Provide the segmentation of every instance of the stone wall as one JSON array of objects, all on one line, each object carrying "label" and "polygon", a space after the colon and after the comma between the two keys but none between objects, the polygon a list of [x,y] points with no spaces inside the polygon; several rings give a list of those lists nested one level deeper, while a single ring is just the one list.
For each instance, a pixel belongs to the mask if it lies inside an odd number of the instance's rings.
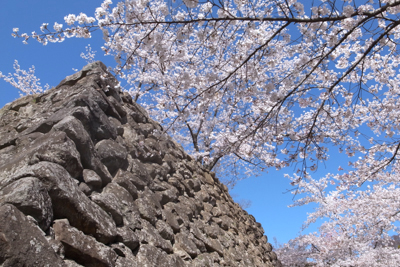
[{"label": "stone wall", "polygon": [[100,61],[85,66],[80,72],[66,78],[56,87],[42,94],[23,97],[7,105],[0,110],[0,266],[167,266],[280,266],[260,224],[231,199],[226,187],[212,174],[206,171],[184,151],[180,145],[163,133],[160,125],[149,118],[145,110],[131,100],[129,95],[120,91],[117,81]]}]

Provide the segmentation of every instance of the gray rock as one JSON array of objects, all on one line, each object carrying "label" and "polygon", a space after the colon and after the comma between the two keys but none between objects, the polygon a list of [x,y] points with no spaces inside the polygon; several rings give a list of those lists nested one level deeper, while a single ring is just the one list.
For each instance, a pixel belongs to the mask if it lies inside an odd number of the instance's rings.
[{"label": "gray rock", "polygon": [[25,215],[12,205],[6,204],[0,207],[0,265],[5,267],[24,266],[46,266],[50,267],[55,266],[66,266],[61,258],[56,254],[43,235],[43,232],[35,225],[29,221]]},{"label": "gray rock", "polygon": [[82,182],[79,184],[79,188],[85,195],[90,196],[93,191],[93,188],[86,184],[87,183]]},{"label": "gray rock", "polygon": [[118,257],[115,266],[118,267],[127,267],[125,266],[134,267],[139,267],[137,261],[136,257],[130,249],[123,244],[121,243],[117,243],[119,244],[112,244],[111,246],[116,253],[118,254]]},{"label": "gray rock", "polygon": [[142,218],[148,221],[152,224],[155,225],[157,218],[161,213],[159,209],[158,210],[155,204],[154,206],[154,201],[152,201],[151,197],[143,197],[136,199],[136,204]]},{"label": "gray rock", "polygon": [[163,212],[163,216],[165,220],[172,229],[173,229],[174,233],[176,233],[180,231],[180,222],[184,222],[182,220],[178,221],[178,217],[179,218],[174,208],[170,206],[164,206]]},{"label": "gray rock", "polygon": [[[117,130],[117,134],[121,136],[124,134],[124,129],[120,121],[114,118],[114,117],[110,117],[108,118],[113,128],[115,128]],[[112,97],[111,99],[113,99]]]},{"label": "gray rock", "polygon": [[137,199],[138,198],[138,194],[137,187],[141,190],[145,189],[146,183],[144,182],[138,177],[130,172],[122,171],[124,170],[119,170],[114,179],[113,182],[116,183],[127,190],[131,195],[133,199]]},{"label": "gray rock", "polygon": [[[151,138],[148,138],[143,141],[139,143],[139,146],[137,146],[138,150],[138,158],[144,162],[152,162],[160,164],[162,164],[162,159],[165,153],[161,149],[157,141]],[[148,135],[147,131],[144,135],[146,136]]]},{"label": "gray rock", "polygon": [[53,127],[56,130],[63,131],[67,134],[70,139],[74,141],[75,145],[81,156],[83,168],[94,170],[101,178],[104,185],[111,182],[112,178],[108,171],[96,155],[93,143],[89,135],[82,124],[79,120],[72,116],[67,116]]},{"label": "gray rock", "polygon": [[175,242],[174,247],[182,249],[189,255],[193,258],[194,258],[200,254],[201,253],[194,242],[181,233],[178,233],[175,237]]},{"label": "gray rock", "polygon": [[92,195],[91,199],[108,213],[111,214],[117,226],[122,225],[123,221],[123,214],[127,213],[127,212],[132,210],[135,204],[133,199],[129,192],[122,187],[115,183],[109,183],[103,190],[101,194]]},{"label": "gray rock", "polygon": [[102,140],[96,144],[95,148],[99,157],[101,161],[107,168],[111,175],[114,176],[120,168],[121,169],[126,170],[128,167],[128,163],[127,156],[128,154],[125,148],[116,142],[112,140]]},{"label": "gray rock", "polygon": [[69,139],[65,133],[60,132],[42,135],[38,138],[34,139],[31,143],[21,142],[27,144],[18,154],[13,157],[14,164],[23,163],[34,164],[40,161],[46,161],[56,163],[62,166],[69,172],[71,176],[75,178],[81,175],[83,168],[82,168],[80,155],[76,149],[74,143]]},{"label": "gray rock", "polygon": [[141,244],[149,244],[153,246],[161,249],[161,250],[170,254],[173,252],[173,248],[170,241],[168,240],[163,239],[153,225],[146,221],[143,221],[143,227],[144,228],[139,231],[138,230],[135,232],[138,237]]},{"label": "gray rock", "polygon": [[116,233],[116,229],[115,224],[105,211],[103,211],[99,206],[92,202],[79,190],[78,186],[66,171],[60,166],[56,164],[48,162],[41,162],[28,168],[21,173],[21,175],[26,174],[39,178],[48,192],[52,201],[54,214],[54,218],[67,218],[71,223],[75,227],[87,234],[91,234],[97,238],[100,242],[107,243],[115,239]]},{"label": "gray rock", "polygon": [[39,179],[32,177],[26,177],[18,180],[1,189],[0,192],[0,205],[7,203],[12,204],[16,207],[26,215],[30,215],[35,219],[43,231],[47,230],[51,223],[53,219],[53,214],[52,203],[50,197],[48,193],[44,188],[42,184]]},{"label": "gray rock", "polygon": [[18,136],[18,132],[13,127],[9,126],[4,126],[0,131],[0,147],[1,149],[15,144],[16,141]]},{"label": "gray rock", "polygon": [[156,227],[158,232],[164,239],[172,241],[174,240],[174,233],[171,227],[165,222],[161,220],[158,220],[156,223]]},{"label": "gray rock", "polygon": [[87,90],[82,92],[82,93],[71,98],[71,105],[80,106],[86,106],[90,107],[90,112],[88,117],[76,117],[82,122],[85,127],[89,132],[92,138],[96,143],[101,140],[106,139],[116,139],[117,135],[117,129],[113,128],[104,111],[109,108],[107,101],[99,94],[93,93],[97,90]]},{"label": "gray rock", "polygon": [[[193,261],[191,266],[196,267],[215,267],[220,266],[217,262],[218,255],[217,255],[210,253],[204,253],[200,255]],[[236,262],[235,264],[237,264]]]},{"label": "gray rock", "polygon": [[116,199],[113,195],[107,194],[102,194],[95,194],[91,196],[91,200],[101,207],[104,211],[111,215],[116,225],[118,226],[122,225],[123,221],[123,214],[118,204],[118,199]]},{"label": "gray rock", "polygon": [[209,238],[204,234],[202,232],[199,228],[198,226],[202,227],[201,226],[201,224],[199,220],[196,224],[192,224],[190,229],[194,236],[201,241],[202,241],[209,252],[217,252],[222,258],[224,254],[223,252],[223,248],[220,242],[216,239]]},{"label": "gray rock", "polygon": [[67,260],[69,259],[65,260],[64,259],[64,263],[65,263],[67,267],[83,267],[83,265],[81,265],[72,260]]},{"label": "gray rock", "polygon": [[35,151],[33,155],[31,156],[32,158],[31,162],[47,161],[59,164],[67,170],[73,178],[76,178],[82,174],[83,168],[81,164],[81,160],[80,155],[76,149],[74,142],[70,139],[67,136],[64,132],[54,132],[56,133],[48,134],[44,135],[37,139],[33,143],[33,148]]},{"label": "gray rock", "polygon": [[96,241],[96,239],[92,237],[86,235],[82,232],[75,228],[70,225],[67,219],[60,220],[55,220],[54,225],[55,238],[63,244],[65,248],[65,256],[72,259],[76,262],[80,264],[85,266],[102,267],[110,267],[115,266],[117,255],[112,249],[101,243]]},{"label": "gray rock", "polygon": [[[148,185],[152,183],[153,182],[152,178],[148,172],[148,171],[145,164],[136,159],[132,159],[130,163],[130,172],[136,176],[141,180],[143,181],[145,185]],[[141,190],[143,190],[139,188],[139,187],[137,188]]]},{"label": "gray rock", "polygon": [[161,205],[164,205],[169,202],[174,202],[178,201],[179,193],[179,192],[175,187],[171,186],[170,187],[170,188],[164,191],[158,192],[155,194],[157,195]]},{"label": "gray rock", "polygon": [[123,221],[123,225],[128,227],[133,230],[139,229],[137,230],[139,230],[143,228],[142,225],[141,217],[139,212],[137,206],[134,206],[133,208],[134,210],[125,214],[124,213]]},{"label": "gray rock", "polygon": [[166,253],[159,250],[155,247],[148,244],[144,244],[146,245],[141,245],[137,255],[138,266],[161,267],[167,267],[167,261],[168,257]]},{"label": "gray rock", "polygon": [[97,189],[101,188],[102,184],[102,180],[100,176],[95,172],[93,170],[85,169],[83,171],[83,178],[85,182],[88,186],[90,186],[95,189]]},{"label": "gray rock", "polygon": [[139,245],[139,240],[137,236],[129,227],[125,226],[123,227],[117,228],[117,231],[118,233],[116,241],[122,243],[132,251],[134,251]]}]

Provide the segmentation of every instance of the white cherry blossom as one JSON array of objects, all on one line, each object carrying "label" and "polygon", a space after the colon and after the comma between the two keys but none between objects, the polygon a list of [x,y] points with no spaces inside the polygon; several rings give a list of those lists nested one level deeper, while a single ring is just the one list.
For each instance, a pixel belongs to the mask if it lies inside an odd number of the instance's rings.
[{"label": "white cherry blossom", "polygon": [[[324,222],[317,233],[301,235],[278,250],[278,254],[286,266],[395,266],[400,264],[400,253],[391,244],[391,234],[398,234],[399,209],[400,91],[399,55],[400,29],[400,0],[309,1],[281,0],[271,1],[207,0],[203,2],[186,0],[182,3],[160,0],[129,0],[113,3],[107,0],[95,12],[95,19],[84,14],[65,16],[65,22],[69,28],[58,27],[53,33],[43,23],[42,34],[31,35],[14,33],[26,42],[32,38],[42,43],[59,42],[71,37],[88,38],[98,30],[105,40],[102,51],[115,57],[117,65],[114,70],[126,83],[126,89],[136,101],[144,105],[153,117],[162,123],[165,130],[174,136],[207,169],[216,171],[230,186],[247,175],[254,175],[271,167],[279,169],[288,166],[298,166],[297,172],[290,176],[296,198],[295,205],[317,203],[318,207],[309,217],[305,227],[321,218]],[[338,173],[315,178],[311,175],[334,149],[349,157],[349,166],[338,168]]]}]

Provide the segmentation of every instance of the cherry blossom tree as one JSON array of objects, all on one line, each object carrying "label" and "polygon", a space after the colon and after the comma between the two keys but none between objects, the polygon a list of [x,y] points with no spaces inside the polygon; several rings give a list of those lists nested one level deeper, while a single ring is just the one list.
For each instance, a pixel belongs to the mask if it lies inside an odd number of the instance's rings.
[{"label": "cherry blossom tree", "polygon": [[[167,131],[180,141],[205,168],[219,172],[219,177],[226,177],[231,185],[243,176],[252,175],[271,167],[279,169],[288,166],[296,166],[297,172],[290,176],[297,199],[293,205],[319,204],[316,211],[310,214],[305,226],[322,218],[323,222],[318,232],[299,236],[277,251],[286,266],[397,266],[400,262],[399,250],[390,245],[390,234],[400,233],[397,226],[400,210],[399,184],[400,114],[399,60],[398,45],[400,34],[400,0],[323,0],[319,1],[273,0],[198,1],[126,0],[114,4],[109,0],[105,0],[95,12],[95,18],[82,14],[65,16],[65,25],[56,22],[51,29],[48,24],[41,25],[41,33],[19,34],[17,30],[12,35],[22,37],[24,42],[34,39],[44,44],[63,41],[70,37],[89,38],[95,31],[101,31],[105,40],[103,50],[105,54],[114,56],[117,63],[114,72],[126,81],[128,91],[134,100],[144,104],[154,118],[162,123]],[[322,162],[329,159],[329,150],[338,150],[349,157],[349,166],[339,167],[338,173],[315,178],[312,174]]]},{"label": "cherry blossom tree", "polygon": [[42,93],[44,90],[49,89],[50,85],[46,84],[43,89],[42,85],[41,87],[40,79],[36,77],[35,72],[35,68],[33,65],[28,71],[21,69],[19,63],[15,59],[13,67],[15,72],[12,74],[5,75],[0,71],[0,78],[9,83],[14,87],[20,91],[20,96],[27,94],[33,94]]}]

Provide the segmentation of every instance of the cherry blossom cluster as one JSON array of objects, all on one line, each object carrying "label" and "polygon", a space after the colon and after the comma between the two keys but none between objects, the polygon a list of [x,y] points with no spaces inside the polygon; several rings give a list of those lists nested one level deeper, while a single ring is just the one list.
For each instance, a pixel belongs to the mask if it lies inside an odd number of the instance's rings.
[{"label": "cherry blossom cluster", "polygon": [[29,94],[34,94],[41,93],[45,90],[49,89],[49,85],[47,84],[43,87],[41,86],[40,79],[35,76],[35,67],[33,66],[28,70],[21,69],[19,64],[16,59],[13,66],[16,73],[5,75],[0,72],[0,78],[3,78],[7,82],[20,91],[20,95]]},{"label": "cherry blossom cluster", "polygon": [[[74,27],[63,29],[63,24],[55,22],[53,26],[53,30],[49,28],[49,23],[43,23],[40,27],[41,33],[32,32],[31,35],[24,33],[20,35],[19,33],[19,28],[14,28],[12,35],[14,37],[20,37],[24,39],[22,43],[27,44],[29,39],[33,39],[46,46],[50,42],[55,43],[59,42],[63,42],[66,38],[70,38],[74,37],[79,38],[90,38],[91,36],[92,28],[98,28],[92,24],[96,21],[94,17],[88,17],[85,13],[81,13],[77,16],[72,14],[65,16],[64,21],[69,25],[74,25]],[[75,26],[74,23],[76,23],[83,26]]]},{"label": "cherry blossom cluster", "polygon": [[[309,1],[283,0],[267,1],[247,0],[207,1],[187,0],[176,2],[160,0],[127,0],[114,3],[106,0],[95,10],[95,19],[83,14],[65,16],[66,29],[57,22],[51,31],[46,23],[42,25],[43,34],[12,34],[27,39],[33,38],[44,44],[50,41],[60,42],[69,37],[90,37],[94,30],[102,31],[105,42],[102,48],[105,54],[113,55],[117,64],[115,71],[127,84],[127,90],[135,100],[143,104],[154,118],[163,123],[165,129],[187,148],[194,157],[206,168],[217,171],[231,185],[246,176],[256,174],[270,167],[280,169],[287,166],[297,166],[296,173],[290,176],[297,199],[295,205],[318,204],[316,211],[309,216],[306,226],[320,218],[324,220],[319,233],[304,235],[293,240],[277,252],[286,266],[298,266],[312,264],[323,266],[395,266],[400,263],[397,251],[391,245],[390,233],[399,233],[396,223],[399,219],[399,196],[400,104],[399,42],[400,34],[400,0],[375,0],[315,1],[312,7]],[[332,149],[349,156],[349,165],[338,169],[338,174],[320,178],[310,175],[325,161],[329,160]]]},{"label": "cherry blossom cluster", "polygon": [[89,43],[85,48],[86,49],[86,53],[82,52],[80,55],[80,57],[84,59],[88,64],[94,62],[95,60],[96,52],[98,51],[93,51]]}]

